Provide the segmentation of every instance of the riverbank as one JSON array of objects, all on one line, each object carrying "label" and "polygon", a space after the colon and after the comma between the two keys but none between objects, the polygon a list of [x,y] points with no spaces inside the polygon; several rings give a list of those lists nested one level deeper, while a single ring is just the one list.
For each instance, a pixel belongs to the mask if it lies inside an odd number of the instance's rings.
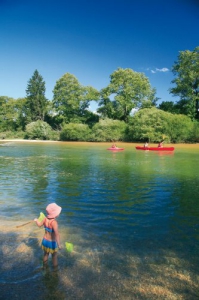
[{"label": "riverbank", "polygon": [[[2,139],[4,140],[0,140],[0,146],[1,144],[12,143],[37,143],[52,144],[50,143],[57,144],[67,144],[71,145],[71,144],[83,146],[83,145],[87,146],[89,145],[90,147],[98,145],[99,147],[103,146],[107,147],[111,146],[111,143],[109,142],[89,142],[69,141],[62,141],[42,140],[35,140],[17,139]],[[182,143],[178,144],[166,144],[165,142],[165,146],[168,147],[173,147],[176,149],[174,150],[183,149],[192,149],[199,150],[199,143],[193,144],[186,144]],[[135,148],[135,146],[143,146],[143,144],[138,142],[136,143],[116,142],[117,146],[126,149]],[[157,145],[157,143],[150,143],[149,146],[154,147],[158,146]]]},{"label": "riverbank", "polygon": [[[63,141],[45,140],[41,140],[37,139],[33,140],[29,139],[11,139],[7,138],[9,139],[0,139],[0,142],[42,142],[47,143],[51,142],[60,143],[58,142],[67,143],[74,143],[91,144],[106,144],[110,145],[112,143],[110,142],[99,142],[75,141]],[[190,145],[199,146],[199,143],[195,143],[191,144],[187,143],[176,143],[178,144],[170,143],[164,143],[165,146],[183,146]],[[115,143],[118,145],[134,145],[134,144],[143,146],[143,143],[139,142],[124,142],[120,141]],[[149,146],[158,146],[158,144],[156,143],[149,143],[148,147]]]},{"label": "riverbank", "polygon": [[46,142],[44,143],[52,142],[56,142],[58,141],[46,140],[34,140],[20,139],[3,139],[1,140],[0,141],[1,142]]}]

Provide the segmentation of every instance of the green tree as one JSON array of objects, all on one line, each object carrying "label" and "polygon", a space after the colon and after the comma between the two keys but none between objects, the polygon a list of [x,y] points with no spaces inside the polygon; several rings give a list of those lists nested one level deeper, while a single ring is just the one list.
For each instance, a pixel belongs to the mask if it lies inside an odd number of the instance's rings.
[{"label": "green tree", "polygon": [[56,111],[58,116],[66,123],[86,123],[88,114],[87,113],[89,106],[90,101],[99,99],[99,92],[92,87],[88,86],[85,87],[80,84],[76,77],[71,74],[66,73],[57,81],[53,91],[54,94],[53,99],[53,105]]},{"label": "green tree", "polygon": [[194,124],[188,116],[180,114],[176,115],[172,114],[170,120],[169,124],[168,124],[166,133],[167,135],[173,143],[187,142],[190,141],[191,136],[193,131],[193,124]]},{"label": "green tree", "polygon": [[88,141],[90,138],[91,130],[88,126],[87,124],[81,124],[71,123],[69,124],[65,124],[60,134],[60,140],[65,141]]},{"label": "green tree", "polygon": [[15,100],[14,111],[15,111],[17,130],[25,130],[25,126],[28,124],[29,120],[28,118],[27,120],[27,99],[25,98],[19,98]]},{"label": "green tree", "polygon": [[170,89],[170,93],[171,93],[175,96],[179,96],[180,98],[181,104],[185,105],[186,109],[185,110],[189,116],[193,119],[199,119],[199,47],[197,47],[192,51],[187,50],[179,52],[178,59],[175,63],[172,69],[173,73],[175,77],[172,81],[176,86]]},{"label": "green tree", "polygon": [[159,104],[158,108],[164,111],[172,113],[180,113],[178,108],[176,104],[172,101],[163,101],[163,102]]},{"label": "green tree", "polygon": [[153,109],[141,109],[136,113],[134,115],[130,120],[128,130],[128,139],[131,141],[141,141],[158,142],[163,139],[163,135],[165,137],[166,130],[167,126],[167,122],[168,116],[169,118],[171,114],[167,113],[156,108],[151,108]]},{"label": "green tree", "polygon": [[45,96],[45,82],[42,77],[36,69],[33,74],[33,75],[28,82],[27,89],[26,88],[27,104],[27,117],[28,119],[28,116],[31,121],[41,120],[43,121],[45,117],[48,101]]},{"label": "green tree", "polygon": [[139,141],[143,142],[147,140],[147,141],[152,142],[158,142],[165,139],[165,142],[184,142],[188,141],[192,128],[192,122],[190,118],[184,115],[179,115],[166,112],[156,108],[152,108],[150,109],[142,109],[137,112],[131,119],[129,123],[127,134],[130,141]]},{"label": "green tree", "polygon": [[101,119],[100,121],[93,126],[92,131],[92,138],[91,136],[92,141],[104,142],[109,141],[115,141],[124,140],[126,128],[127,126],[124,121],[108,119]]},{"label": "green tree", "polygon": [[110,84],[106,88],[101,90],[101,99],[98,106],[103,106],[97,110],[98,112],[103,113],[104,116],[112,117],[114,119],[119,119],[128,122],[128,118],[130,113],[133,108],[148,107],[154,106],[157,99],[155,99],[155,89],[151,88],[148,78],[142,73],[135,72],[131,69],[125,69],[119,68],[110,75]]},{"label": "green tree", "polygon": [[193,129],[190,136],[190,142],[192,142],[199,143],[199,123],[198,121],[194,121],[196,122],[193,122]]},{"label": "green tree", "polygon": [[15,99],[5,96],[1,96],[0,99],[0,130],[3,131],[13,131],[17,130],[18,126],[17,122],[18,120],[18,115],[16,101]]},{"label": "green tree", "polygon": [[47,140],[51,139],[52,133],[52,129],[50,125],[43,121],[39,120],[35,121],[37,122],[32,122],[27,125],[26,126],[26,138],[31,139],[36,139]]},{"label": "green tree", "polygon": [[[101,89],[100,94],[100,99],[99,104],[98,102],[99,108],[97,110],[98,113],[104,118],[114,119],[115,113],[114,104],[113,106],[113,101],[110,100],[110,91],[109,87],[108,87]],[[119,118],[118,115],[117,118]]]}]

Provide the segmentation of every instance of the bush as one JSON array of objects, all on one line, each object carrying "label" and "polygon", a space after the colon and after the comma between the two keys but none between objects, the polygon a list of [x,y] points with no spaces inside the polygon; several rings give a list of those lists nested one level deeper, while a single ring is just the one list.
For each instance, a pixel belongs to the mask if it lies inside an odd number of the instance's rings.
[{"label": "bush", "polygon": [[196,122],[193,122],[193,126],[190,136],[190,140],[188,141],[195,143],[199,143],[199,123],[198,121],[194,121]]},{"label": "bush", "polygon": [[0,139],[24,139],[25,133],[24,131],[3,131],[5,132],[0,132]]},{"label": "bush", "polygon": [[30,139],[34,139],[47,140],[51,139],[52,135],[52,130],[51,126],[47,123],[43,121],[37,120],[39,121],[28,123],[30,124],[26,125],[26,133],[25,138]]},{"label": "bush", "polygon": [[91,139],[92,141],[103,142],[115,141],[124,140],[125,135],[125,131],[127,126],[123,121],[108,119],[104,119],[106,120],[101,120],[93,126],[92,131],[92,135]]},{"label": "bush", "polygon": [[167,142],[174,142],[172,143],[180,142],[184,142],[188,141],[191,131],[193,127],[193,124],[190,118],[184,115],[176,114],[169,113],[156,108],[151,108],[149,109],[142,109],[137,112],[130,120],[127,132],[127,136],[129,141],[141,141],[158,142],[164,139],[166,143]]},{"label": "bush", "polygon": [[167,133],[170,137],[170,138],[173,143],[188,142],[190,139],[191,133],[193,130],[193,123],[189,117],[184,115],[178,114],[173,115],[172,113],[172,119],[171,117],[170,122],[168,128]]},{"label": "bush", "polygon": [[[165,139],[165,134],[167,130],[167,128],[168,120],[171,114],[160,110],[156,108],[149,108],[151,109],[145,108],[147,109],[142,109],[135,113],[133,117],[130,118],[127,133],[127,137],[129,141],[141,141],[158,142],[163,139],[163,135]],[[168,142],[169,141],[169,137],[167,137]]]},{"label": "bush", "polygon": [[69,123],[69,124],[64,125],[64,126],[60,134],[60,140],[63,141],[88,141],[90,138],[91,131],[88,125],[84,124]]}]

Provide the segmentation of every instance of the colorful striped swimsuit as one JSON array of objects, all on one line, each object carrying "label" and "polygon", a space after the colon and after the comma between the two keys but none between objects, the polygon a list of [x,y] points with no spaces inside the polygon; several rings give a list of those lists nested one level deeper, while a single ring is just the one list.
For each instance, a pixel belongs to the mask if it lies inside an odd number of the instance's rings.
[{"label": "colorful striped swimsuit", "polygon": [[[48,240],[45,238],[43,238],[42,243],[42,248],[45,252],[53,254],[53,253],[57,252],[58,248],[57,242],[54,240]],[[44,225],[45,230],[51,233],[54,233],[54,231],[52,227],[52,222],[53,224],[54,219],[50,222],[49,223],[48,228],[46,225],[46,220],[45,218]]]}]

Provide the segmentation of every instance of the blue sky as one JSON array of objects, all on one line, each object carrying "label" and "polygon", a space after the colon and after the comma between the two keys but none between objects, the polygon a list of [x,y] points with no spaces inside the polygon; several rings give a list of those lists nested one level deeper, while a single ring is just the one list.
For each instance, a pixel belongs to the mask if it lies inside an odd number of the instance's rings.
[{"label": "blue sky", "polygon": [[[142,72],[148,77],[152,87],[156,88],[158,97],[163,101],[174,101],[179,100],[168,93],[168,89],[172,87],[171,81],[174,77],[171,69],[178,56],[179,51],[192,50],[199,45],[199,0],[102,0],[98,1],[92,0],[37,0],[33,1],[17,0],[0,0],[0,96],[7,96],[15,98],[25,97],[28,80],[32,77],[33,73],[37,68],[46,83],[46,97],[51,101],[53,97],[52,91],[58,79],[68,72],[74,75],[82,85],[90,85],[99,90],[107,86],[110,81],[110,75],[118,68],[130,68],[137,72]],[[92,104],[91,109],[95,109],[96,105]]]}]

